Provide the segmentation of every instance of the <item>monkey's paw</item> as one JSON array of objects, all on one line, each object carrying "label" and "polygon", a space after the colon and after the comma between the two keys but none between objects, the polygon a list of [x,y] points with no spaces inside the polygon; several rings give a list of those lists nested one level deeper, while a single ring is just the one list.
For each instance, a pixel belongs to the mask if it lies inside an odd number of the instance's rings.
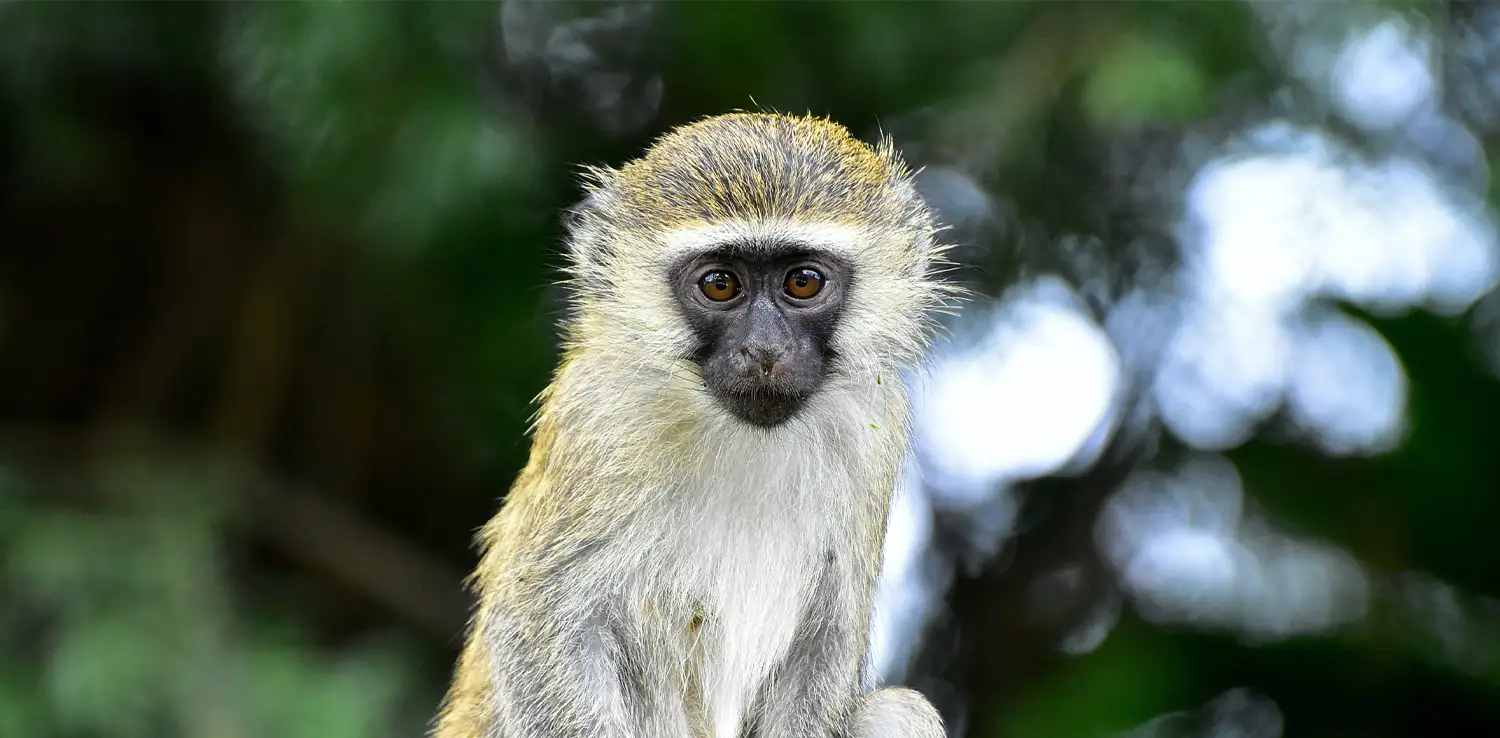
[{"label": "monkey's paw", "polygon": [[885,688],[866,695],[854,716],[850,738],[946,738],[946,732],[940,714],[923,695],[913,690],[902,688]]}]

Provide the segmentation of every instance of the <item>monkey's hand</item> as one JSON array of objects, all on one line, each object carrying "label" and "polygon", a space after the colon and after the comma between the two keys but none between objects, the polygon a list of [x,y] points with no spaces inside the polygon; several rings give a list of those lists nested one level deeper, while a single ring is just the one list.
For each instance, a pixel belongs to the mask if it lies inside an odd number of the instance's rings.
[{"label": "monkey's hand", "polygon": [[864,695],[852,719],[848,738],[946,738],[946,731],[939,713],[923,695],[913,690],[901,688],[886,688]]}]

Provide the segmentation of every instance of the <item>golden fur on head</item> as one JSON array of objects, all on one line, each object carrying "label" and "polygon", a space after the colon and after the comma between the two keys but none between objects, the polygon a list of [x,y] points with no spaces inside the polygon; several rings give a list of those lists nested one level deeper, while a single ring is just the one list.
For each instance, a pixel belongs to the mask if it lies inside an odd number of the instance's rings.
[{"label": "golden fur on head", "polygon": [[844,127],[822,118],[738,113],[710,118],[675,130],[660,139],[643,158],[626,164],[615,180],[620,197],[618,208],[624,220],[644,228],[677,228],[737,218],[783,218],[844,224],[901,225],[915,216],[891,186],[907,179],[907,169],[887,140],[877,150],[852,137]]}]

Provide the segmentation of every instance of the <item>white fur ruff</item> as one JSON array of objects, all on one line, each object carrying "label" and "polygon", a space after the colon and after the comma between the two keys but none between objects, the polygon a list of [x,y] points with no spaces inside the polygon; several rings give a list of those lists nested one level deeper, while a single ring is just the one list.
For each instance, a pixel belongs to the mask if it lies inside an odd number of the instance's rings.
[{"label": "white fur ruff", "polygon": [[860,421],[880,404],[849,390],[820,393],[818,400],[789,425],[767,431],[723,418],[724,425],[704,437],[683,488],[665,498],[669,509],[656,520],[672,521],[655,544],[671,552],[649,560],[678,564],[670,572],[643,567],[624,591],[640,593],[666,608],[665,623],[688,623],[696,613],[704,618],[697,632],[674,628],[664,636],[683,635],[679,649],[669,642],[657,653],[677,655],[682,664],[661,664],[670,670],[683,669],[691,674],[682,687],[700,692],[702,716],[687,716],[697,729],[716,738],[738,738],[756,698],[776,665],[787,655],[807,607],[822,556],[830,549],[847,550],[856,501],[870,498],[869,458],[883,450],[877,423]]}]

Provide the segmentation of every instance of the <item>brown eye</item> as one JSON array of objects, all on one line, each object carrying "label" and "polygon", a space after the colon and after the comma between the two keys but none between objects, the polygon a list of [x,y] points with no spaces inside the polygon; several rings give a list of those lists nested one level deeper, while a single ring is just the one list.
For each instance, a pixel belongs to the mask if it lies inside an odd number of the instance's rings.
[{"label": "brown eye", "polygon": [[738,279],[731,272],[716,270],[707,272],[700,278],[699,285],[702,292],[710,300],[716,302],[725,302],[737,297],[741,289]]},{"label": "brown eye", "polygon": [[788,274],[784,285],[785,293],[794,298],[805,300],[816,296],[824,286],[824,276],[819,272],[810,268],[801,268],[794,270]]}]

